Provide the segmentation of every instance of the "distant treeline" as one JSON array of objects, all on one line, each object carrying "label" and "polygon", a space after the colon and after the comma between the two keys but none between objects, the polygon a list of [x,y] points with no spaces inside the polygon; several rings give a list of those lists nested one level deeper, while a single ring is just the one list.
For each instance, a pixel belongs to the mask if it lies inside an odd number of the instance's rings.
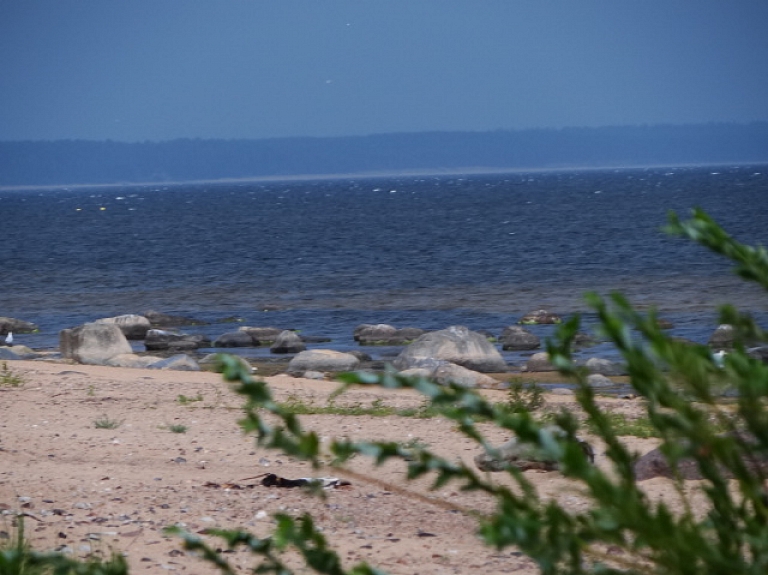
[{"label": "distant treeline", "polygon": [[768,121],[748,124],[708,124],[702,125],[545,129],[512,131],[405,133],[353,137],[240,140],[180,139],[171,141],[131,143],[81,140],[0,142],[0,185],[41,185],[208,180],[239,178],[416,171],[430,172],[472,170],[535,169],[576,167],[664,165],[768,162]]}]

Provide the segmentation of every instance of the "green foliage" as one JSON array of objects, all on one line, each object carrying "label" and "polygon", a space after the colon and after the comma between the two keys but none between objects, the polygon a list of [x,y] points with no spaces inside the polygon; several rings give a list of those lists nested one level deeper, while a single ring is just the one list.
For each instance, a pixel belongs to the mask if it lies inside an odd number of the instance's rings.
[{"label": "green foliage", "polygon": [[34,551],[29,545],[24,536],[24,525],[23,516],[18,516],[15,536],[0,547],[0,575],[127,575],[128,569],[125,559],[121,555],[113,554],[107,561],[96,557],[84,560],[68,557],[59,553],[45,553]]},{"label": "green foliage", "polygon": [[167,428],[170,432],[180,434],[186,433],[187,430],[188,432],[188,427],[186,425],[180,424],[172,424],[167,426]]},{"label": "green foliage", "polygon": [[535,411],[544,406],[545,400],[542,389],[534,382],[526,382],[519,378],[514,378],[509,381],[510,386],[508,390],[508,394],[506,405],[512,413],[517,413],[531,411]]},{"label": "green foliage", "polygon": [[[485,492],[496,500],[496,511],[479,520],[479,534],[488,545],[501,549],[516,546],[534,560],[545,575],[616,574],[652,574],[664,575],[739,574],[762,575],[768,571],[768,495],[765,488],[768,466],[768,367],[745,352],[744,341],[765,340],[765,333],[748,317],[727,306],[721,310],[721,321],[735,326],[736,346],[719,367],[707,348],[668,338],[659,327],[654,312],[640,314],[618,293],[605,298],[592,294],[586,299],[599,318],[602,335],[618,349],[626,363],[631,383],[646,411],[641,426],[660,439],[660,451],[670,469],[682,505],[673,509],[666,501],[650,498],[637,482],[634,464],[639,457],[618,439],[629,422],[601,410],[586,380],[588,373],[573,361],[570,350],[581,324],[577,316],[559,326],[556,341],[548,343],[549,358],[562,374],[577,382],[576,399],[586,416],[586,428],[599,438],[606,459],[600,467],[590,464],[577,438],[580,422],[569,412],[556,413],[552,420],[564,433],[550,434],[528,411],[490,402],[475,391],[454,385],[441,386],[424,379],[407,379],[389,371],[383,374],[360,373],[343,375],[344,384],[373,384],[392,389],[413,388],[427,399],[429,408],[454,421],[455,428],[487,450],[493,449],[482,430],[488,422],[515,435],[558,462],[560,471],[589,505],[568,510],[555,499],[542,497],[526,476],[512,465],[505,471],[514,484],[511,488],[465,465],[436,456],[425,449],[412,450],[396,442],[355,442],[337,439],[329,446],[339,466],[355,454],[370,457],[377,465],[394,458],[404,461],[409,479],[430,476],[436,489],[450,483],[464,490]],[[303,428],[294,410],[274,400],[266,383],[254,380],[236,359],[221,355],[222,373],[246,399],[242,430],[255,434],[259,445],[280,450],[319,467],[322,462],[318,435]],[[323,574],[377,573],[365,564],[345,571],[310,517],[276,516],[277,526],[271,537],[260,539],[242,531],[215,531],[230,547],[247,546],[259,559],[256,572],[291,573],[279,556],[288,547],[298,550],[311,568]],[[768,289],[768,258],[764,249],[740,246],[704,214],[696,211],[691,221],[681,222],[673,215],[669,230],[694,240],[734,260],[738,274]],[[185,544],[226,573],[233,573],[222,556],[194,535],[184,534]],[[702,478],[696,506],[679,470],[690,464]],[[719,391],[725,385],[733,391],[734,401],[723,404]]]},{"label": "green foliage", "polygon": [[188,405],[192,403],[199,402],[203,401],[204,399],[201,393],[199,391],[196,397],[190,397],[180,394],[177,398],[177,402],[181,405]]},{"label": "green foliage", "polygon": [[123,422],[122,420],[111,419],[105,415],[100,419],[94,420],[94,427],[98,429],[115,429],[119,427]]},{"label": "green foliage", "polygon": [[17,387],[23,386],[25,382],[23,377],[16,374],[8,367],[7,362],[4,361],[0,369],[0,386]]}]

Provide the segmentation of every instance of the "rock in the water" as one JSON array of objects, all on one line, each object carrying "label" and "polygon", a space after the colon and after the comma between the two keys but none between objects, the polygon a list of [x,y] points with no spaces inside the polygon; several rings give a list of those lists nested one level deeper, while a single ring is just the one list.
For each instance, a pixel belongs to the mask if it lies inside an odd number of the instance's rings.
[{"label": "rock in the water", "polygon": [[593,358],[587,359],[586,366],[590,373],[599,374],[606,376],[620,376],[626,374],[626,368],[622,364],[599,358]]},{"label": "rock in the water", "polygon": [[615,387],[616,383],[604,375],[597,373],[592,373],[587,378],[587,383],[590,387],[594,388],[598,388]]},{"label": "rock in the water", "polygon": [[336,351],[323,349],[321,350],[309,350],[298,353],[289,363],[287,370],[289,374],[301,374],[307,371],[334,372],[354,371],[359,365],[359,360],[353,355]]},{"label": "rock in the water", "polygon": [[538,310],[532,311],[523,316],[518,323],[525,325],[542,324],[559,324],[563,321],[559,316],[547,310],[542,309]]},{"label": "rock in the water", "polygon": [[192,318],[181,316],[170,315],[151,310],[141,314],[148,319],[153,327],[177,327],[195,325],[207,325],[207,322]]},{"label": "rock in the water", "polygon": [[714,349],[719,350],[729,350],[733,347],[735,340],[735,331],[732,325],[726,324],[720,324],[715,330],[709,338],[708,345]]},{"label": "rock in the water", "polygon": [[176,331],[152,329],[147,332],[144,343],[145,347],[148,351],[156,351],[167,350],[176,351],[197,349],[201,347],[207,347],[211,345],[210,340],[202,335],[197,335],[182,333]]},{"label": "rock in the water", "polygon": [[62,357],[86,364],[103,365],[112,357],[122,354],[132,354],[132,349],[128,341],[118,326],[113,324],[87,323],[72,329],[65,329],[60,332],[60,348]]},{"label": "rock in the water", "polygon": [[270,352],[276,354],[288,354],[299,353],[306,350],[306,346],[298,334],[289,330],[284,330],[277,338],[270,348]]},{"label": "rock in the water", "polygon": [[499,339],[502,345],[503,351],[514,351],[538,349],[542,344],[539,337],[519,326],[508,326],[503,331]]},{"label": "rock in the water", "polygon": [[544,352],[534,354],[529,358],[524,367],[524,370],[528,372],[541,372],[556,371],[556,367],[551,364],[550,362],[548,353]]},{"label": "rock in the water", "polygon": [[185,354],[178,354],[165,359],[163,359],[147,366],[150,369],[170,370],[193,371],[200,371],[201,369],[195,359]]},{"label": "rock in the water", "polygon": [[[212,371],[221,373],[222,371],[221,365],[219,359],[220,354],[216,353],[212,353],[206,355],[198,360],[198,364],[206,371]],[[256,370],[247,360],[239,356],[233,354],[229,356],[238,360],[248,373],[252,373]]]},{"label": "rock in the water", "polygon": [[270,345],[275,342],[278,336],[285,330],[281,328],[271,327],[260,327],[242,326],[238,330],[248,334],[252,338],[254,346],[263,346]]},{"label": "rock in the water", "polygon": [[[478,455],[474,459],[476,466],[483,471],[493,472],[502,471],[513,466],[523,471],[530,470],[537,470],[552,471],[558,469],[558,463],[537,446],[526,442],[522,442],[517,438],[512,438],[511,440],[497,448],[494,452],[484,452]],[[548,434],[555,438],[565,436],[565,432],[557,426],[549,426],[541,429],[541,434]],[[594,462],[594,451],[590,444],[578,438],[579,444],[590,462]]]},{"label": "rock in the water", "polygon": [[229,332],[221,335],[214,341],[212,345],[217,348],[240,347],[250,347],[254,345],[253,339],[247,332],[241,331],[237,331],[233,332]]},{"label": "rock in the water", "polygon": [[143,340],[151,327],[151,323],[146,317],[134,314],[128,314],[112,317],[99,319],[94,323],[100,323],[113,324],[118,326],[128,340]]},{"label": "rock in the water", "polygon": [[379,345],[384,346],[389,346],[404,345],[413,341],[425,333],[423,329],[409,327],[398,329],[393,326],[386,324],[361,324],[354,329],[353,337],[360,345],[375,346]]},{"label": "rock in the water", "polygon": [[0,317],[0,335],[6,335],[10,332],[19,334],[26,333],[33,333],[38,331],[38,325],[23,320],[7,317]]},{"label": "rock in the water", "polygon": [[393,362],[395,367],[400,371],[415,367],[420,367],[424,360],[444,360],[481,373],[493,373],[504,372],[508,369],[506,363],[496,348],[481,334],[474,332],[463,326],[453,326],[443,330],[426,333],[405,348]]}]

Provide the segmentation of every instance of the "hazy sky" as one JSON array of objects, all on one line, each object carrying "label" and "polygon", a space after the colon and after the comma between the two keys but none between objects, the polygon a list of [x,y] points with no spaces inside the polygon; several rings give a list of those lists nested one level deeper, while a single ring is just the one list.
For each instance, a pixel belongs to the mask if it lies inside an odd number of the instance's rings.
[{"label": "hazy sky", "polygon": [[412,131],[516,129],[538,127],[589,126],[768,120],[768,0],[216,0],[0,0],[0,140],[61,139],[165,140],[181,137],[220,138],[350,135]]}]

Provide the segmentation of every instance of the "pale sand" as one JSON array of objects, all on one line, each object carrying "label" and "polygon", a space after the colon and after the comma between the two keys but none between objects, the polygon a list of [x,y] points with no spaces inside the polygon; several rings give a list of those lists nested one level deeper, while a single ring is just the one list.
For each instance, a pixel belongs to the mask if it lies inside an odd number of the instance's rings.
[{"label": "pale sand", "polygon": [[[273,524],[272,512],[311,513],[348,566],[363,559],[392,573],[537,573],[534,563],[510,548],[500,551],[484,546],[475,535],[476,519],[460,510],[491,511],[494,503],[482,494],[462,492],[454,485],[430,492],[428,480],[406,483],[404,464],[392,462],[379,469],[359,457],[348,465],[352,475],[334,469],[312,470],[308,464],[255,446],[255,438],[243,434],[237,424],[243,399],[232,392],[218,374],[114,368],[33,361],[13,361],[6,365],[27,382],[20,388],[0,387],[0,512],[0,531],[11,532],[11,511],[25,511],[31,516],[26,519],[29,540],[36,549],[53,549],[65,545],[80,557],[92,550],[125,552],[133,573],[214,573],[212,568],[181,550],[180,540],[164,536],[162,528],[179,522],[194,533],[213,527],[244,528],[263,537]],[[438,454],[470,462],[479,449],[442,418],[423,419],[315,415],[303,417],[305,427],[316,430],[323,438],[344,437],[406,441],[417,439]],[[288,478],[335,475],[350,480],[351,487],[328,491],[325,501],[299,490],[261,487],[254,477],[267,471]],[[291,396],[324,405],[337,383],[276,376],[266,379],[279,400]],[[583,509],[587,503],[557,473],[526,472],[545,496],[558,497],[568,508]],[[356,387],[336,401],[369,403],[379,398],[390,406],[422,405],[422,398],[411,392]],[[643,485],[652,497],[673,497],[674,489],[666,479],[653,479]],[[642,408],[636,400],[607,399],[601,400],[610,409],[636,413]],[[253,566],[253,556],[240,551],[226,555],[236,566]],[[628,444],[641,453],[653,448],[655,440],[628,439]],[[96,429],[94,422],[105,418],[122,422],[116,429]],[[240,489],[206,487],[207,482],[254,486]],[[573,404],[572,397],[548,395],[548,403]],[[507,439],[504,433],[494,429],[488,434],[497,443]],[[187,425],[186,433],[172,433],[167,426]],[[505,392],[488,391],[489,397],[505,400]],[[180,404],[179,396],[200,400]],[[598,464],[605,465],[605,458],[598,448]],[[494,474],[496,481],[508,481],[503,474]]]}]

